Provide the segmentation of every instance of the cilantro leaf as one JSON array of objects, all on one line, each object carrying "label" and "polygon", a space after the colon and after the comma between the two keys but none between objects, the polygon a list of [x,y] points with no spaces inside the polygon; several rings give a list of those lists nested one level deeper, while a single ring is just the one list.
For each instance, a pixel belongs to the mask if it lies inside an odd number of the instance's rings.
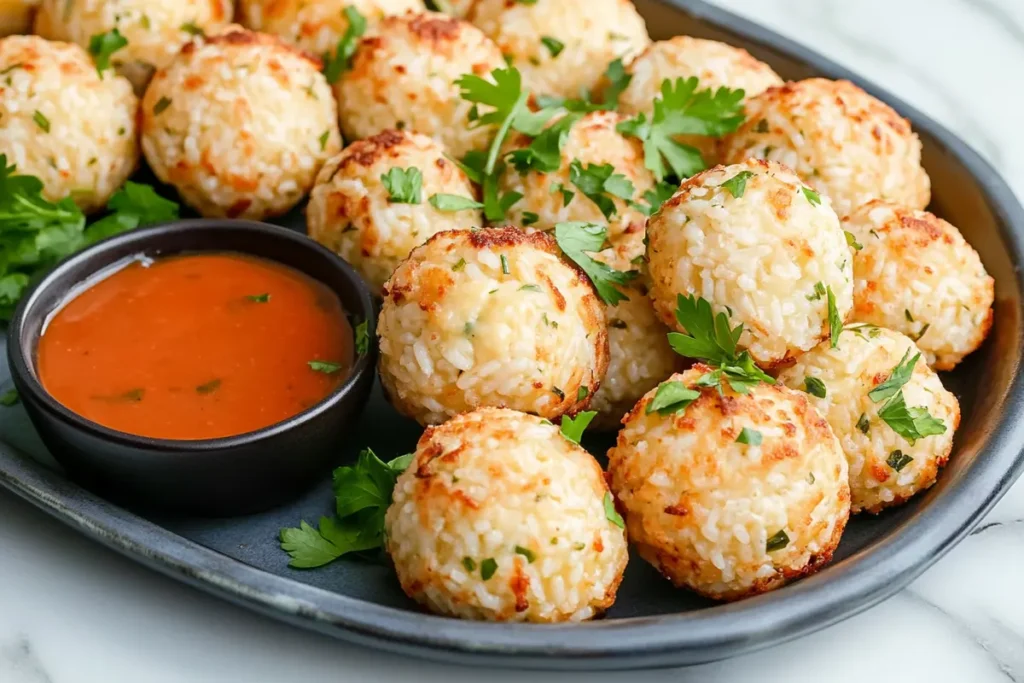
[{"label": "cilantro leaf", "polygon": [[560,431],[563,437],[575,444],[579,444],[582,437],[583,433],[597,414],[597,411],[584,411],[573,417],[564,414],[561,420]]},{"label": "cilantro leaf", "polygon": [[570,181],[587,197],[597,205],[606,219],[610,219],[616,212],[616,207],[612,196],[630,200],[635,190],[632,183],[625,175],[614,172],[614,167],[609,163],[599,165],[589,164],[584,168],[578,159],[574,159],[570,165]]},{"label": "cilantro leaf", "polygon": [[868,396],[874,402],[880,402],[893,396],[905,385],[909,382],[912,377],[914,368],[920,357],[920,352],[909,358],[912,349],[908,349],[899,362],[890,373],[889,377],[869,392]]},{"label": "cilantro leaf", "polygon": [[422,187],[422,173],[418,168],[412,167],[405,169],[394,167],[379,177],[389,193],[391,203],[417,204],[421,203]]},{"label": "cilantro leaf", "polygon": [[734,198],[740,198],[744,195],[747,180],[755,175],[750,171],[741,171],[721,184],[721,187],[729,191]]},{"label": "cilantro leaf", "polygon": [[838,347],[839,340],[843,327],[843,321],[838,312],[836,303],[836,299],[831,286],[827,286],[826,289],[828,314],[830,330],[830,342],[833,349]]},{"label": "cilantro leaf", "polygon": [[348,25],[344,33],[339,40],[333,53],[329,53],[323,57],[325,77],[329,83],[335,83],[351,65],[351,60],[356,51],[360,39],[367,30],[367,19],[353,5],[349,5],[344,8],[344,12]]},{"label": "cilantro leaf", "polygon": [[917,439],[946,432],[946,426],[943,421],[932,416],[925,407],[907,407],[902,389],[878,410],[879,417],[884,421],[897,433],[913,445]]},{"label": "cilantro leaf", "polygon": [[127,39],[115,28],[110,31],[102,33],[98,33],[91,36],[88,45],[88,51],[95,63],[98,74],[102,77],[103,71],[110,68],[111,55],[128,45]]},{"label": "cilantro leaf", "polygon": [[626,285],[637,275],[636,271],[618,271],[605,264],[594,259],[587,254],[601,251],[607,238],[607,227],[585,222],[564,222],[555,225],[555,238],[561,250],[587,274],[601,299],[610,306],[630,298],[619,290],[618,286]]},{"label": "cilantro leaf", "polygon": [[465,210],[484,209],[484,204],[476,201],[472,198],[451,194],[438,193],[430,196],[429,203],[435,208],[440,211],[449,212],[455,212]]},{"label": "cilantro leaf", "polygon": [[647,405],[645,410],[646,414],[656,412],[661,415],[666,415],[682,411],[700,397],[700,392],[689,388],[681,381],[666,381],[659,385],[654,397]]}]

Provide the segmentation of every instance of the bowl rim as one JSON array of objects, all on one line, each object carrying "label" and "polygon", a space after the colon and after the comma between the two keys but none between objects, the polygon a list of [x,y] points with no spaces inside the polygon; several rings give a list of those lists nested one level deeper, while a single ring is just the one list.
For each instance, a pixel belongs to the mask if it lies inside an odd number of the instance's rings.
[{"label": "bowl rim", "polygon": [[342,310],[350,317],[367,321],[367,333],[375,334],[375,310],[369,288],[351,266],[331,251],[301,233],[279,226],[249,220],[190,218],[159,223],[109,237],[63,259],[29,290],[16,307],[8,329],[8,354],[12,376],[21,391],[26,391],[35,406],[76,429],[106,441],[151,452],[197,455],[243,447],[292,431],[330,411],[355,388],[366,373],[374,371],[373,353],[355,354],[355,361],[347,378],[316,404],[283,420],[253,431],[222,437],[192,440],[157,438],[128,433],[105,426],[76,413],[57,401],[43,386],[36,373],[35,347],[24,344],[24,327],[29,316],[37,313],[43,297],[59,286],[64,297],[96,274],[124,260],[123,256],[102,264],[69,286],[58,284],[69,272],[98,257],[102,260],[109,252],[129,247],[141,254],[161,256],[160,243],[172,235],[196,233],[197,246],[167,255],[218,252],[247,254],[289,267],[328,286],[307,272],[303,266],[284,264],[271,256],[242,249],[220,249],[202,245],[203,233],[234,232],[263,235],[267,239],[286,241],[314,253],[341,274],[346,288],[354,292],[359,303],[359,311]]}]

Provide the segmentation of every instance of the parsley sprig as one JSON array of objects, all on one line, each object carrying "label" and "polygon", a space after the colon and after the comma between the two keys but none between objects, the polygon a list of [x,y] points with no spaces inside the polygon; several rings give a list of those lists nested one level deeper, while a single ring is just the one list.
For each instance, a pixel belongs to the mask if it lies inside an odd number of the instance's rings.
[{"label": "parsley sprig", "polygon": [[570,182],[579,189],[581,193],[596,204],[606,219],[610,219],[617,211],[613,197],[627,200],[631,200],[635,190],[633,183],[623,174],[615,172],[614,167],[609,163],[599,165],[588,163],[585,168],[577,158],[570,163]]},{"label": "parsley sprig", "polygon": [[366,18],[353,5],[349,5],[344,8],[344,14],[348,23],[345,31],[339,40],[333,52],[323,56],[325,78],[330,83],[335,83],[351,66],[351,61],[359,44],[359,40],[366,31],[368,23]]},{"label": "parsley sprig", "polygon": [[580,444],[583,433],[597,414],[597,411],[582,411],[574,417],[565,414],[561,419],[560,431],[563,437],[575,444]]},{"label": "parsley sprig", "polygon": [[917,439],[944,433],[947,427],[943,421],[931,415],[926,407],[908,407],[904,398],[903,387],[912,379],[914,367],[922,355],[918,353],[911,357],[909,348],[900,361],[893,369],[888,378],[869,392],[868,396],[875,403],[885,401],[878,413],[879,417],[897,433],[913,445]]},{"label": "parsley sprig", "polygon": [[601,299],[608,305],[613,305],[630,298],[618,288],[627,285],[638,275],[637,271],[619,271],[593,258],[588,254],[598,252],[603,249],[607,239],[607,228],[598,224],[583,222],[563,222],[555,225],[555,239],[561,250],[587,274]]},{"label": "parsley sprig", "polygon": [[111,57],[114,53],[128,45],[128,41],[116,27],[110,31],[92,35],[89,40],[88,51],[94,61],[98,74],[102,77],[103,71],[110,68]]}]

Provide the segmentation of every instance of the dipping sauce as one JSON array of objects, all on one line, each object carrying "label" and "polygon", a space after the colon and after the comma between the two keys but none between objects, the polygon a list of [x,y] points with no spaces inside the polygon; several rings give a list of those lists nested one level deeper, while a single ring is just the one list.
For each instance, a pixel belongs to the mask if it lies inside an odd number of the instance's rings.
[{"label": "dipping sauce", "polygon": [[42,385],[56,400],[75,413],[107,427],[132,434],[165,439],[190,440],[230,436],[252,431],[280,422],[316,404],[334,390],[351,372],[354,356],[354,335],[337,296],[321,283],[289,267],[254,257],[231,253],[204,253],[133,262],[80,293],[59,310],[45,329],[38,346],[38,369]]}]

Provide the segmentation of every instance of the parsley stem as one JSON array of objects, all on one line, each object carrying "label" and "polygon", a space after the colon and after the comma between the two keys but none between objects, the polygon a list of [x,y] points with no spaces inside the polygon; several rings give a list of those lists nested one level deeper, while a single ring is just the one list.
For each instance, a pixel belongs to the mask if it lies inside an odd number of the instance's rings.
[{"label": "parsley stem", "polygon": [[490,147],[485,167],[485,174],[490,175],[494,172],[500,148],[514,120],[525,105],[530,94],[526,91],[522,91],[499,129]]}]

